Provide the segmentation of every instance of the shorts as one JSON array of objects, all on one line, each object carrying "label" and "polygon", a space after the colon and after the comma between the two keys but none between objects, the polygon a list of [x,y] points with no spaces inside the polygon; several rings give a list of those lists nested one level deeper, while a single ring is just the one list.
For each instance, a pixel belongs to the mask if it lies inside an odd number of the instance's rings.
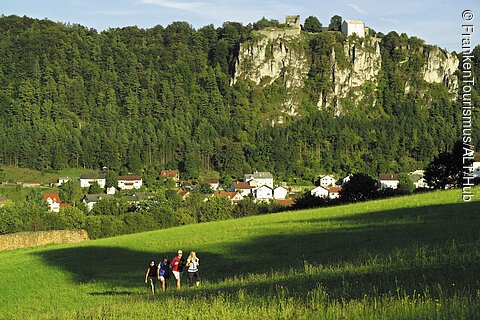
[{"label": "shorts", "polygon": [[160,276],[159,278],[161,282],[162,280],[162,282],[166,280],[164,276]]},{"label": "shorts", "polygon": [[172,271],[173,275],[174,275],[175,279],[180,279],[180,277],[181,273],[178,271]]}]

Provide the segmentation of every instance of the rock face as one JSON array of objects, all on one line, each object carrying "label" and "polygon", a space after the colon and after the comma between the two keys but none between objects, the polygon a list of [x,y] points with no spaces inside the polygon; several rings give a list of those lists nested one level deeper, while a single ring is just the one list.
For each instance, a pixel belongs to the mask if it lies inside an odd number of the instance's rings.
[{"label": "rock face", "polygon": [[430,83],[442,83],[446,85],[448,89],[451,93],[456,93],[458,89],[458,77],[454,74],[458,69],[459,61],[456,55],[452,53],[446,52],[437,47],[432,47],[427,54],[427,62],[422,71],[424,80]]},{"label": "rock face", "polygon": [[284,108],[287,113],[291,114],[295,114],[295,103],[292,94],[297,90],[301,90],[309,68],[308,61],[306,56],[300,45],[302,37],[300,29],[296,28],[281,30],[260,30],[256,39],[241,44],[235,67],[234,83],[240,78],[251,80],[257,84],[269,85],[280,78],[287,90],[287,98],[284,103]]},{"label": "rock face", "polygon": [[318,108],[326,108],[333,107],[336,114],[341,113],[341,99],[347,98],[347,95],[353,95],[357,101],[364,97],[361,87],[365,84],[369,82],[375,86],[377,82],[377,76],[381,69],[381,59],[379,39],[373,38],[367,42],[361,43],[353,41],[347,41],[343,47],[344,51],[343,54],[346,58],[347,66],[340,66],[335,56],[335,50],[332,50],[331,58],[332,72],[332,93],[321,93],[320,98],[317,104]]},{"label": "rock face", "polygon": [[[258,85],[267,86],[280,78],[287,91],[287,96],[283,104],[283,112],[294,116],[299,103],[295,98],[298,94],[297,90],[302,90],[310,70],[307,47],[304,34],[297,28],[281,30],[260,30],[254,39],[241,44],[236,62],[233,83],[241,79],[247,79],[254,82]],[[380,39],[367,37],[362,39],[348,37],[343,44],[343,51],[331,49],[330,60],[331,70],[326,70],[331,76],[331,89],[320,92],[317,107],[321,109],[332,109],[337,115],[342,113],[344,105],[342,101],[347,98],[356,105],[363,99],[369,98],[368,103],[374,105],[376,101],[376,89],[378,82],[378,76],[382,68],[382,61]],[[454,99],[457,93],[458,81],[455,73],[458,68],[459,61],[455,54],[446,52],[435,46],[427,46],[421,50],[426,62],[420,73],[424,80],[429,83],[444,83]],[[408,80],[405,86],[405,94],[410,91]]]}]

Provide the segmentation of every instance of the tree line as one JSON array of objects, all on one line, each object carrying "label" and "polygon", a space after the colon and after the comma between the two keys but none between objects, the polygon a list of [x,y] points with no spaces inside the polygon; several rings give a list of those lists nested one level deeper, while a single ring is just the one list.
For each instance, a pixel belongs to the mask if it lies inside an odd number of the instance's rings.
[{"label": "tree line", "polygon": [[[262,27],[262,21],[244,26],[235,22],[226,22],[219,28],[209,25],[196,30],[186,22],[175,22],[165,27],[159,25],[149,29],[134,27],[114,28],[101,32],[81,26],[15,16],[1,16],[0,22],[0,163],[44,170],[71,167],[98,168],[105,166],[117,172],[141,173],[166,168],[179,168],[184,178],[197,178],[201,171],[218,170],[222,177],[241,177],[244,172],[269,171],[285,181],[297,177],[312,181],[320,173],[348,173],[363,172],[374,176],[379,172],[404,172],[423,167],[439,153],[451,147],[459,135],[461,122],[458,102],[453,99],[443,84],[428,84],[420,78],[418,70],[427,62],[420,53],[429,49],[421,40],[392,32],[381,38],[382,68],[376,93],[377,103],[375,108],[367,102],[348,108],[344,114],[337,116],[327,110],[320,111],[316,107],[318,88],[328,88],[330,79],[324,76],[328,71],[329,48],[341,44],[344,40],[338,32],[320,32],[311,35],[306,48],[312,67],[301,96],[300,116],[287,118],[285,123],[272,126],[264,116],[266,106],[279,113],[281,108],[274,104],[283,93],[277,83],[263,88],[241,79],[232,86],[231,81],[240,43],[251,38],[254,30]],[[474,69],[480,66],[478,45],[475,49]],[[318,29],[318,22],[310,18],[306,28]],[[415,85],[416,89],[405,95],[406,81]],[[331,30],[338,30],[339,20],[331,20]],[[477,129],[473,141],[478,147],[480,139]],[[480,81],[476,81],[474,97],[478,103],[477,91]]]}]

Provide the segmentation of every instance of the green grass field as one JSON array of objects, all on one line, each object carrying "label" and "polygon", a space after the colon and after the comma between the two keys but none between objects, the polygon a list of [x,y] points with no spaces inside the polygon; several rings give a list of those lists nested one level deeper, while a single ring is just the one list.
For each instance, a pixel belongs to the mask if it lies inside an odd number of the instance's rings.
[{"label": "green grass field", "polygon": [[44,184],[47,184],[51,182],[57,181],[59,177],[65,177],[78,178],[82,174],[92,173],[96,173],[97,171],[91,169],[73,168],[68,168],[63,170],[57,171],[53,171],[44,172],[32,169],[16,167],[12,166],[4,166],[5,177],[5,181],[13,183],[17,181],[24,180],[31,180],[38,181]]},{"label": "green grass field", "polygon": [[[291,212],[180,227],[164,230],[104,239],[77,244],[18,250],[0,253],[0,319],[137,319],[165,317],[187,319],[480,319],[480,202],[462,203],[459,190],[451,190],[336,207]],[[180,292],[174,292],[172,279],[167,294],[148,295],[144,283],[145,272],[150,258],[158,259],[167,252],[171,258],[177,249],[196,251],[200,259],[202,282],[201,288],[190,289],[185,285]]]}]

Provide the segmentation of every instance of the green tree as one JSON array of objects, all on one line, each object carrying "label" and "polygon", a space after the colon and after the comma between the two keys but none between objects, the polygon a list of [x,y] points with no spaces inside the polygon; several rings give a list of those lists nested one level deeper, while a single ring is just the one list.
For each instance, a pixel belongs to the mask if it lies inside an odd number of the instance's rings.
[{"label": "green tree", "polygon": [[304,26],[304,30],[308,32],[311,32],[316,33],[321,31],[322,29],[322,25],[318,18],[314,16],[309,16],[309,17],[305,19]]},{"label": "green tree", "polygon": [[397,189],[399,193],[404,194],[412,194],[415,188],[415,186],[412,180],[409,175],[405,174],[400,174],[398,177],[399,181]]},{"label": "green tree", "polygon": [[62,202],[66,203],[70,203],[74,205],[76,205],[76,203],[80,201],[83,195],[82,189],[80,185],[77,181],[71,180],[61,184],[59,188],[59,195]]},{"label": "green tree", "polygon": [[5,172],[2,166],[0,166],[0,182],[3,182],[5,178]]},{"label": "green tree", "polygon": [[447,186],[454,187],[461,185],[462,174],[463,170],[463,161],[462,157],[463,153],[463,146],[460,140],[458,141],[450,152],[441,152],[430,162],[425,171],[425,179],[429,187],[436,189],[446,189]]},{"label": "green tree", "polygon": [[115,171],[111,170],[108,170],[106,174],[106,185],[105,183],[106,188],[110,188],[113,187],[117,188],[118,186],[118,175]]},{"label": "green tree", "polygon": [[340,195],[342,201],[349,202],[364,201],[373,198],[376,190],[376,182],[373,178],[366,174],[358,173],[359,174],[354,174],[341,190]]},{"label": "green tree", "polygon": [[92,183],[88,189],[88,194],[100,194],[104,192],[104,191],[97,182],[93,184]]},{"label": "green tree", "polygon": [[337,15],[335,15],[331,18],[330,23],[328,29],[328,30],[333,31],[341,31],[341,25],[343,20],[341,16]]}]

